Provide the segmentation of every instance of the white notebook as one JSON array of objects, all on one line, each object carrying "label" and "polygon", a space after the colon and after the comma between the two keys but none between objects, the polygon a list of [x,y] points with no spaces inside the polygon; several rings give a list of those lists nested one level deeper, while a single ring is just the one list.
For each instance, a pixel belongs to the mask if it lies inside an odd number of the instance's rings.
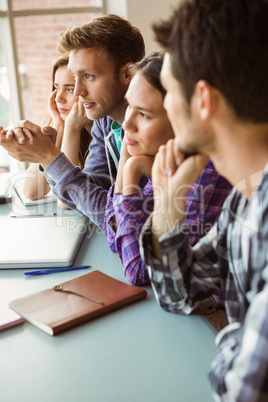
[{"label": "white notebook", "polygon": [[87,230],[88,218],[83,216],[59,216],[55,217],[39,217],[18,219],[9,217],[1,225],[0,263],[0,269],[30,268],[65,267],[72,265],[84,236]]},{"label": "white notebook", "polygon": [[13,177],[13,187],[24,205],[25,207],[30,206],[43,204],[57,201],[57,197],[55,196],[51,190],[50,189],[49,193],[42,197],[36,200],[32,200],[26,197],[23,191],[25,177],[20,177],[20,178],[16,178],[16,181]]},{"label": "white notebook", "polygon": [[11,184],[10,180],[11,176],[11,173],[1,173],[0,176],[0,204],[8,203],[11,202],[12,199],[11,194]]}]

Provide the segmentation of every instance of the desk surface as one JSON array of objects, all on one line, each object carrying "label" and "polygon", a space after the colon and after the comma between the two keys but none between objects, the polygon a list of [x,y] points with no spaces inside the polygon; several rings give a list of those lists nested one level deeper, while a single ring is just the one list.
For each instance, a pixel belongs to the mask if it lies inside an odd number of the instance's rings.
[{"label": "desk surface", "polygon": [[[214,346],[215,330],[203,317],[196,315],[188,317],[167,313],[157,305],[151,287],[147,286],[148,297],[144,300],[53,337],[27,323],[0,333],[0,402],[165,402],[207,402],[212,401],[211,388],[207,375],[216,351]],[[0,270],[0,302],[8,303],[12,299],[44,289],[85,274],[85,271],[77,271],[25,278],[22,270]],[[95,228],[94,233],[85,237],[74,264],[92,264],[92,270],[98,269],[115,278],[126,282],[118,256],[109,251],[104,235]],[[0,205],[0,222],[10,213],[12,206]]]}]

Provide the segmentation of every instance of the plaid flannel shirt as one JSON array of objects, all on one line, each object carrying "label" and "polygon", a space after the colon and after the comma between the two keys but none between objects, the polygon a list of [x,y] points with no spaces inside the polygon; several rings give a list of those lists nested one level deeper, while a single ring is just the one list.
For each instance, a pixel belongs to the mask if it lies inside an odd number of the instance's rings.
[{"label": "plaid flannel shirt", "polygon": [[215,400],[220,401],[252,402],[268,400],[268,266],[267,262],[268,246],[268,164],[264,172],[262,182],[249,201],[235,189],[226,200],[219,219],[210,232],[193,247],[189,246],[187,236],[182,233],[179,226],[162,236],[159,241],[163,264],[152,255],[150,218],[145,225],[140,240],[142,257],[148,265],[149,275],[158,301],[164,309],[171,312],[189,314],[206,298],[218,289],[222,289],[224,293],[226,311],[229,323],[216,337],[218,352],[211,369],[210,378],[214,391]]},{"label": "plaid flannel shirt", "polygon": [[[120,193],[114,194],[114,186],[112,186],[108,193],[104,224],[104,228],[109,248],[114,252],[117,252],[120,258],[124,269],[125,275],[129,282],[136,285],[143,285],[149,282],[147,267],[141,259],[139,248],[139,238],[142,228],[148,217],[153,210],[153,191],[151,179],[148,179],[147,184],[137,192],[130,195],[124,196]],[[224,202],[231,189],[231,185],[222,177],[218,175],[211,161],[208,161],[204,169],[192,187],[188,192],[186,198],[186,217],[187,229],[191,245],[195,244],[213,225],[220,212]],[[117,231],[115,232],[109,223],[114,215],[117,223]]]}]

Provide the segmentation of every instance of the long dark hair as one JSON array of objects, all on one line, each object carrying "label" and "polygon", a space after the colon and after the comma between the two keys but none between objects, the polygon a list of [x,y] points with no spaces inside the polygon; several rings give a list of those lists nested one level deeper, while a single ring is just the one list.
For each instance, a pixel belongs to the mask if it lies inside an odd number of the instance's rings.
[{"label": "long dark hair", "polygon": [[130,65],[129,70],[131,77],[137,73],[141,74],[148,82],[162,94],[164,99],[166,92],[161,83],[160,78],[160,73],[162,68],[163,62],[163,54],[159,52],[154,52],[146,57],[145,57],[140,61],[132,65]]}]

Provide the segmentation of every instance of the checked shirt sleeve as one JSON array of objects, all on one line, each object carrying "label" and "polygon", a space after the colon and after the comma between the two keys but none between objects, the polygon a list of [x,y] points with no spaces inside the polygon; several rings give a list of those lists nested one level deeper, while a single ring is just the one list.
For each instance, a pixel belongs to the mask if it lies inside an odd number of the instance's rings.
[{"label": "checked shirt sleeve", "polygon": [[[113,188],[109,192],[104,227],[109,247],[112,251],[117,252],[121,260],[127,280],[134,285],[143,285],[149,283],[147,267],[141,259],[139,248],[139,237],[143,225],[152,211],[153,207],[152,189],[149,183],[144,189],[130,195],[124,196],[121,193],[113,194]],[[116,217],[117,228],[116,233],[109,223],[110,219],[114,216]]]},{"label": "checked shirt sleeve", "polygon": [[231,184],[224,178],[217,173],[211,160],[208,160],[208,162],[196,181],[188,192],[186,198],[186,219],[189,230],[189,242],[191,246],[197,243],[213,226],[221,212],[224,203],[232,188]]},{"label": "checked shirt sleeve", "polygon": [[[224,402],[234,401],[239,402],[257,402],[268,401],[268,275],[268,203],[267,198],[268,178],[266,175],[266,182],[252,195],[250,209],[247,216],[251,219],[250,231],[246,219],[241,226],[239,219],[236,223],[235,229],[240,228],[240,241],[236,242],[232,235],[232,257],[233,269],[229,269],[239,286],[235,286],[236,294],[232,287],[226,302],[232,302],[237,297],[239,304],[237,314],[237,318],[233,317],[233,322],[217,335],[216,342],[218,349],[217,357],[213,363],[210,378],[216,394],[220,396],[217,400]],[[235,255],[235,248],[240,251]]]},{"label": "checked shirt sleeve", "polygon": [[114,196],[114,186],[113,184],[108,192],[106,208],[104,222],[104,230],[106,237],[109,249],[113,252],[117,252],[115,237],[116,233],[112,227],[110,223],[111,219],[115,216],[113,200]]},{"label": "checked shirt sleeve", "polygon": [[[220,288],[220,271],[219,267],[218,254],[222,254],[223,261],[226,249],[221,243],[217,224],[215,224],[208,234],[199,241],[195,246],[191,247],[188,242],[188,236],[184,233],[185,223],[183,222],[161,237],[159,243],[163,259],[163,263],[154,257],[152,250],[151,233],[151,216],[144,226],[140,239],[140,249],[142,258],[148,266],[149,276],[157,299],[160,305],[166,310],[174,313],[185,314],[189,314],[203,301],[209,298],[214,292]],[[217,251],[213,247],[217,243]]]},{"label": "checked shirt sleeve", "polygon": [[268,325],[267,321],[268,315],[268,264],[263,273],[263,277],[265,280],[265,287],[254,298],[250,306],[246,315],[244,325],[237,322],[229,325],[220,332],[216,338],[217,350],[217,356],[212,365],[212,369],[210,374],[210,378],[215,394],[215,401],[227,402],[231,401],[238,402],[256,402],[268,400]]}]

